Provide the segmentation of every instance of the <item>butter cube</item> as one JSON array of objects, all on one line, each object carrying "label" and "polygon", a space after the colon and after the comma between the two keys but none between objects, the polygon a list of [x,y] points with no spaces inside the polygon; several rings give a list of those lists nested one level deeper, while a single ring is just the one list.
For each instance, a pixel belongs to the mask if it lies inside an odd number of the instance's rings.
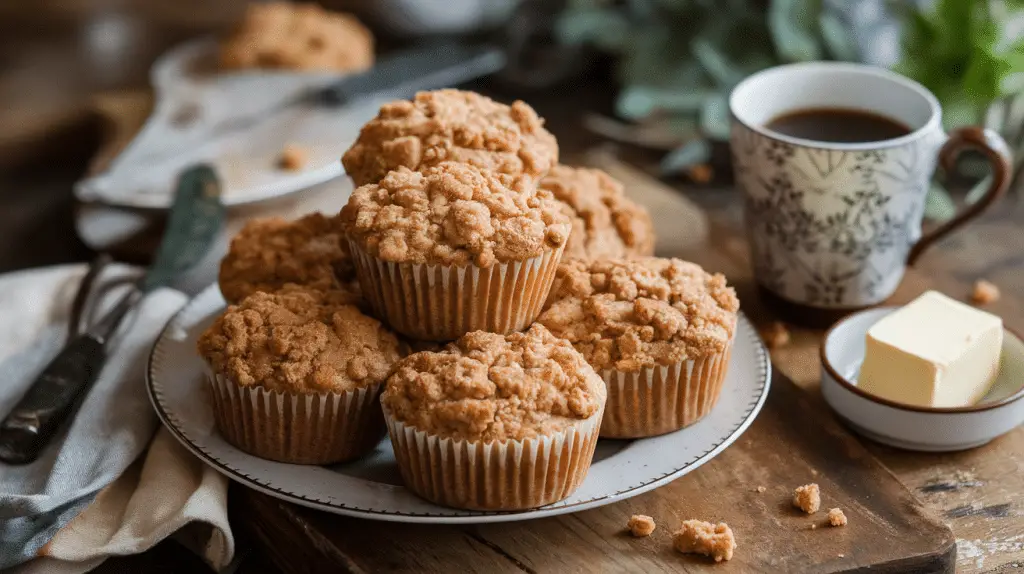
[{"label": "butter cube", "polygon": [[960,407],[976,403],[987,393],[998,375],[1003,336],[1002,320],[996,316],[964,304],[937,292],[929,291],[905,306],[881,319],[868,330],[865,357],[858,379],[858,387],[870,394],[896,402],[925,407]]}]

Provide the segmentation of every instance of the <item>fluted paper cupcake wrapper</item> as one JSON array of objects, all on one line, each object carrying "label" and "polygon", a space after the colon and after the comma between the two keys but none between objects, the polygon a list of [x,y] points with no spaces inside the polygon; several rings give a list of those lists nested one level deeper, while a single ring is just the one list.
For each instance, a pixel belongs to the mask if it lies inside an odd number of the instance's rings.
[{"label": "fluted paper cupcake wrapper", "polygon": [[434,503],[456,508],[478,510],[517,510],[539,507],[565,499],[582,483],[589,469],[597,442],[601,411],[561,432],[550,436],[518,441],[489,442],[456,440],[427,433],[394,419],[385,407],[384,415],[397,461],[406,486],[420,496]]},{"label": "fluted paper cupcake wrapper", "polygon": [[600,432],[602,438],[636,438],[660,435],[680,429],[695,423],[711,411],[719,398],[731,355],[731,341],[724,352],[693,360],[684,361],[668,366],[649,367],[636,372],[625,372],[608,368],[600,373],[608,388],[608,397]]},{"label": "fluted paper cupcake wrapper", "polygon": [[376,314],[395,331],[416,339],[441,341],[454,340],[466,333],[477,330],[506,334],[523,329],[532,323],[540,312],[550,290],[564,246],[520,262],[498,263],[488,268],[473,265],[457,266],[387,262],[367,253],[354,242],[350,241],[350,249],[362,290]]},{"label": "fluted paper cupcake wrapper", "polygon": [[242,386],[219,374],[208,373],[212,391],[215,419],[218,430],[228,443],[257,457],[294,464],[331,464],[353,459],[365,454],[379,442],[385,431],[379,400],[382,384],[377,384],[342,393],[282,393],[259,387]]}]

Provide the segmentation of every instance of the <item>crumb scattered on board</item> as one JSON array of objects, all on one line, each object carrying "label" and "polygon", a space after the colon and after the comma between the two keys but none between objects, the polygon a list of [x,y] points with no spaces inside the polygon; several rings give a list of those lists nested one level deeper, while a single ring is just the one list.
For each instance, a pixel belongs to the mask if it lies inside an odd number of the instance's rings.
[{"label": "crumb scattered on board", "polygon": [[686,520],[681,524],[680,529],[673,534],[673,546],[678,552],[700,554],[711,557],[717,562],[730,560],[736,547],[735,539],[732,531],[726,523],[714,524],[698,520]]},{"label": "crumb scattered on board", "polygon": [[766,346],[770,349],[775,349],[783,347],[789,344],[791,339],[791,335],[789,330],[782,322],[774,321],[761,330],[761,335],[765,342]]},{"label": "crumb scattered on board", "polygon": [[304,168],[308,160],[308,152],[303,148],[293,144],[287,144],[282,151],[279,160],[279,164],[280,168],[289,171],[297,171]]},{"label": "crumb scattered on board", "polygon": [[645,537],[651,535],[655,529],[656,525],[652,517],[645,515],[632,515],[628,522],[627,526],[631,534],[635,537]]},{"label": "crumb scattered on board", "polygon": [[697,164],[687,168],[687,174],[692,181],[696,183],[703,184],[709,183],[712,179],[714,174],[713,169],[708,164]]},{"label": "crumb scattered on board", "polygon": [[1000,297],[1000,290],[996,285],[986,280],[979,280],[974,283],[971,298],[973,302],[979,305],[986,305],[997,301]]},{"label": "crumb scattered on board", "polygon": [[830,525],[834,527],[838,527],[846,525],[848,521],[843,511],[839,508],[831,508],[828,513],[828,520]]},{"label": "crumb scattered on board", "polygon": [[767,488],[763,486],[759,486],[755,489],[758,493],[762,493],[766,492]]},{"label": "crumb scattered on board", "polygon": [[820,492],[818,484],[814,483],[810,483],[799,487],[795,489],[793,499],[793,505],[807,513],[812,514],[818,511],[820,507]]}]

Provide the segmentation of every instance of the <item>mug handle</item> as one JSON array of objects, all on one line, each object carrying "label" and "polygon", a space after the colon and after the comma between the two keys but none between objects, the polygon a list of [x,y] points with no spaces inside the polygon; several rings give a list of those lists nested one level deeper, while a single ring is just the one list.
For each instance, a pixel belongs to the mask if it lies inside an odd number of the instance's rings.
[{"label": "mug handle", "polygon": [[964,209],[953,218],[924,234],[913,246],[908,253],[907,265],[912,266],[925,251],[938,241],[971,221],[980,215],[1005,194],[1009,186],[1012,168],[1012,157],[1008,146],[1003,138],[993,130],[973,126],[960,128],[952,132],[949,138],[941,148],[938,155],[940,166],[949,173],[955,166],[955,160],[961,152],[968,148],[976,148],[985,155],[992,169],[992,181],[987,191],[976,203]]}]

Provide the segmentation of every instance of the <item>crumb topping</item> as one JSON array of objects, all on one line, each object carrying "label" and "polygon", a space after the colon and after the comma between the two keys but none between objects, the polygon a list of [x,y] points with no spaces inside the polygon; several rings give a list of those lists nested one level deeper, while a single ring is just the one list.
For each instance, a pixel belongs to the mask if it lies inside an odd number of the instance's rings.
[{"label": "crumb topping", "polygon": [[220,264],[219,284],[226,301],[237,302],[258,291],[273,292],[289,282],[323,290],[349,284],[354,278],[354,270],[336,218],[329,218],[319,213],[314,213],[293,221],[275,217],[255,219],[248,222],[232,240],[229,251]]},{"label": "crumb topping", "polygon": [[551,304],[537,320],[558,336],[570,340],[596,370],[611,368],[630,372],[657,365],[667,365],[724,351],[733,336],[739,304],[733,289],[727,286],[723,274],[707,274],[698,265],[680,260],[648,257],[625,260],[568,261],[561,264],[556,275],[556,291],[550,298]]},{"label": "crumb topping", "polygon": [[632,515],[627,524],[627,526],[633,537],[643,537],[650,536],[656,528],[656,525],[652,517],[645,515]]},{"label": "crumb topping", "polygon": [[447,161],[470,163],[482,168],[513,175],[526,175],[535,181],[548,172],[558,159],[558,147],[554,136],[543,127],[543,121],[529,105],[519,100],[509,106],[472,92],[448,89],[418,93],[412,101],[400,100],[383,105],[376,118],[364,125],[356,142],[342,157],[344,167],[357,186],[377,182],[399,167],[406,167],[416,171]]},{"label": "crumb topping", "polygon": [[273,294],[258,292],[229,307],[200,337],[197,346],[199,352],[215,371],[243,386],[262,386],[272,391],[309,393],[344,392],[383,381],[392,366],[400,357],[398,339],[376,320],[363,314],[356,306],[348,304],[345,294],[337,292],[323,292],[290,284]]},{"label": "crumb topping", "polygon": [[717,562],[732,559],[736,544],[732,529],[725,523],[714,524],[698,520],[685,520],[679,530],[673,534],[673,546],[678,552],[700,554],[711,557]]},{"label": "crumb topping", "polygon": [[602,380],[568,342],[555,337],[542,326],[534,324],[529,330],[504,336],[480,331],[468,333],[441,352],[420,352],[401,360],[388,380],[382,401],[396,419],[424,431],[458,440],[485,441],[523,440],[560,432],[577,422],[600,412],[606,399],[606,389]]},{"label": "crumb topping", "polygon": [[793,505],[807,513],[812,514],[818,511],[820,507],[820,492],[818,484],[814,483],[810,483],[799,487],[795,489],[793,499]]},{"label": "crumb topping", "polygon": [[270,2],[249,5],[243,19],[230,36],[223,41],[220,48],[220,64],[225,69],[270,68],[276,69],[358,71],[368,69],[373,63],[374,58],[372,33],[357,19],[349,14],[331,12],[314,3],[293,4],[288,2]]},{"label": "crumb topping", "polygon": [[433,263],[462,265],[470,263],[487,268],[497,262],[520,261],[538,256],[565,243],[570,231],[569,221],[549,192],[538,190],[533,182],[524,176],[512,176],[480,169],[468,164],[445,162],[422,173],[403,168],[391,172],[377,184],[369,184],[356,189],[339,216],[347,236],[370,254],[390,262]]},{"label": "crumb topping", "polygon": [[831,508],[828,513],[828,520],[830,525],[834,527],[845,526],[848,522],[847,518],[844,513],[840,508]]},{"label": "crumb topping", "polygon": [[621,183],[599,169],[580,168],[558,165],[540,182],[540,187],[549,191],[564,204],[565,211],[572,219],[572,230],[566,248],[566,256],[588,259],[615,258],[653,255],[655,240],[652,221],[647,210],[626,197]]}]

